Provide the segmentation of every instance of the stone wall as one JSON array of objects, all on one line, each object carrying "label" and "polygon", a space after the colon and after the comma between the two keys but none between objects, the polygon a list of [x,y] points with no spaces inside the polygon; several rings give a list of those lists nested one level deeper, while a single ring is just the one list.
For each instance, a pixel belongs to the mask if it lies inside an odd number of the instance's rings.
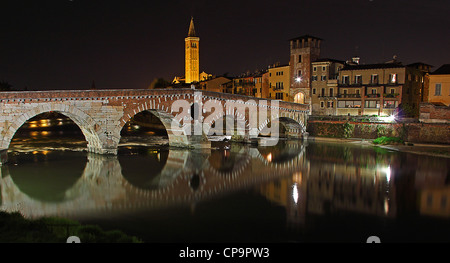
[{"label": "stone wall", "polygon": [[419,116],[420,121],[430,123],[450,123],[450,108],[449,106],[441,105],[443,106],[433,104],[431,103],[421,103],[420,106],[420,118]]},{"label": "stone wall", "polygon": [[425,143],[450,144],[450,124],[440,123],[384,123],[362,122],[340,121],[334,121],[308,120],[307,132],[309,132],[309,136],[317,137],[350,138],[375,139],[382,136],[395,137],[399,137],[408,142],[417,143]]}]

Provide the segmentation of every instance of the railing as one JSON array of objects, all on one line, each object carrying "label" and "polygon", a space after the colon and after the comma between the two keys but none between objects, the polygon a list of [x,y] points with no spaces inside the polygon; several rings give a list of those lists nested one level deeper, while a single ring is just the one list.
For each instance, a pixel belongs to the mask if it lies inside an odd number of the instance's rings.
[{"label": "railing", "polygon": [[368,98],[379,98],[380,96],[380,94],[366,94],[365,97]]},{"label": "railing", "polygon": [[338,94],[337,97],[340,98],[361,98],[361,95],[359,94]]},{"label": "railing", "polygon": [[383,94],[383,97],[388,98],[397,98],[399,95],[399,93],[393,93],[395,94],[390,93],[387,93]]}]

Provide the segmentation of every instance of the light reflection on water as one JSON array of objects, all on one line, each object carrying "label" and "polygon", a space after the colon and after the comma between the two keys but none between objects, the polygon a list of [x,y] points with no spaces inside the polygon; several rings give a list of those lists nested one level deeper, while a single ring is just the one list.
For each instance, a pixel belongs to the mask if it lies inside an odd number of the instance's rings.
[{"label": "light reflection on water", "polygon": [[278,146],[253,148],[239,144],[214,143],[211,151],[191,151],[170,149],[164,137],[141,138],[135,136],[122,140],[118,156],[104,156],[85,153],[82,139],[67,137],[41,139],[19,138],[12,143],[8,164],[2,167],[1,194],[1,210],[19,211],[27,217],[60,216],[100,225],[106,228],[118,228],[151,242],[204,242],[208,241],[227,242],[308,242],[337,241],[364,242],[368,236],[377,235],[384,241],[405,242],[450,241],[450,169],[448,159],[395,152],[363,146],[321,143],[282,142]]}]

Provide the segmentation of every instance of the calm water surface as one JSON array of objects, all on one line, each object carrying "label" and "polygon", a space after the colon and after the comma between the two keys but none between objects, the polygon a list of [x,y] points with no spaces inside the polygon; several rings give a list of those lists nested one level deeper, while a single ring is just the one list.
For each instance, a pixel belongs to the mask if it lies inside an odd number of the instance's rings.
[{"label": "calm water surface", "polygon": [[275,147],[252,147],[215,141],[211,150],[197,151],[169,148],[166,138],[150,131],[138,132],[129,127],[123,134],[118,156],[104,156],[86,153],[86,141],[81,134],[70,129],[21,129],[10,145],[9,164],[2,166],[0,210],[18,211],[28,218],[37,218],[45,216],[58,216],[98,225],[105,229],[118,229],[141,238],[144,242],[365,242],[368,236],[379,236],[382,242],[450,242],[450,159],[396,152],[374,147],[349,144],[303,142],[281,142]]}]

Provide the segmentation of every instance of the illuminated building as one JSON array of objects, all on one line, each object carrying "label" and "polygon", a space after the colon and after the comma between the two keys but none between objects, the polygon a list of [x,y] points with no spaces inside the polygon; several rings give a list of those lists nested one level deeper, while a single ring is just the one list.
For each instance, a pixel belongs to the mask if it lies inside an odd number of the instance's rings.
[{"label": "illuminated building", "polygon": [[446,106],[450,106],[450,64],[445,64],[433,72],[429,74],[429,89],[426,90],[426,99],[423,100],[426,102],[436,103],[439,104],[443,104]]},{"label": "illuminated building", "polygon": [[198,82],[200,77],[199,68],[199,44],[200,38],[196,35],[193,18],[191,18],[188,35],[185,39],[185,83]]},{"label": "illuminated building", "polygon": [[292,102],[311,104],[311,99],[310,93],[311,85],[312,68],[311,63],[319,58],[320,54],[320,47],[322,39],[308,35],[304,35],[290,40],[290,60],[289,64],[290,68],[290,97],[289,101],[294,101]]}]

